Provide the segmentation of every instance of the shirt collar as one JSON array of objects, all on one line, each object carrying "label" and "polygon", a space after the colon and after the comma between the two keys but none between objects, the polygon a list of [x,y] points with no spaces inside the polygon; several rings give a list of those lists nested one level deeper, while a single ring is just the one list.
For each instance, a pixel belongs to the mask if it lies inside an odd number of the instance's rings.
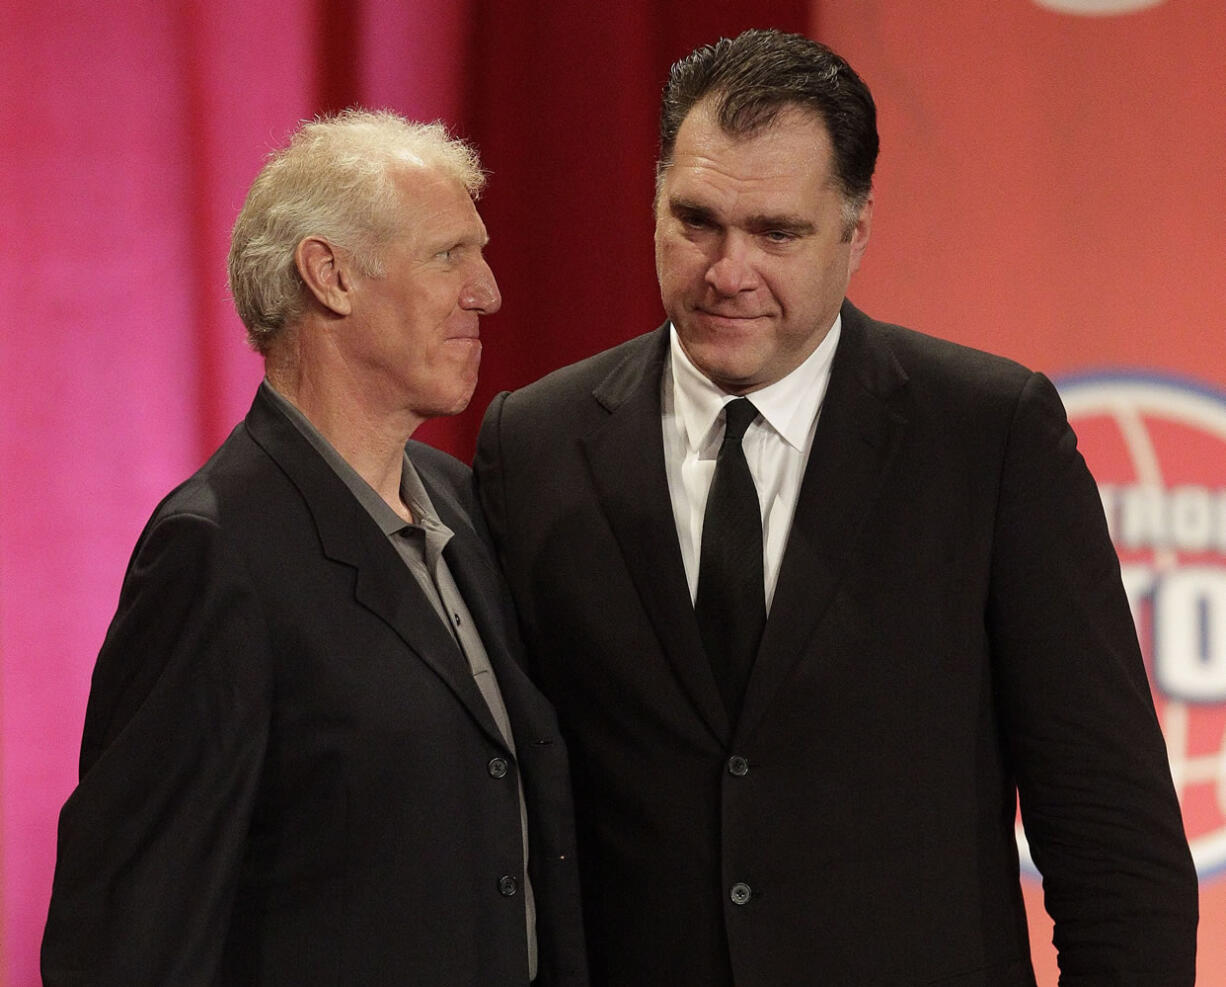
[{"label": "shirt collar", "polygon": [[[802,364],[782,379],[747,395],[767,423],[791,446],[803,452],[811,426],[824,397],[834,353],[841,333],[841,313],[818,347]],[[692,362],[682,347],[675,326],[670,325],[671,369],[675,412],[685,438],[691,450],[701,450],[712,441],[712,434],[721,411],[735,396],[726,393],[706,377]]]}]

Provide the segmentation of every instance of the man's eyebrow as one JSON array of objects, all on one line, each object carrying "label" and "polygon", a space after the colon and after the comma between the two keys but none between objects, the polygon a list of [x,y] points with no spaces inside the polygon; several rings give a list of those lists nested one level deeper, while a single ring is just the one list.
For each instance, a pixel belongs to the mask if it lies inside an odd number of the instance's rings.
[{"label": "man's eyebrow", "polygon": [[670,211],[676,215],[684,215],[688,217],[700,219],[714,219],[714,211],[708,207],[684,198],[670,198],[669,203]]},{"label": "man's eyebrow", "polygon": [[[813,234],[816,228],[812,221],[795,214],[756,214],[747,218],[743,223],[743,227],[755,233],[775,231],[785,232],[798,236],[805,236]],[[716,221],[715,212],[709,207],[685,198],[671,198],[669,202],[670,211],[675,215],[702,221]]]},{"label": "man's eyebrow", "polygon": [[470,247],[483,250],[488,244],[490,238],[488,233],[480,234],[474,232],[454,231],[449,235],[441,234],[426,244],[432,252],[445,249],[464,248]]},{"label": "man's eyebrow", "polygon": [[810,235],[815,232],[816,227],[811,221],[800,216],[792,214],[760,214],[749,217],[744,226],[752,232],[766,232],[775,231],[784,232],[799,236]]}]

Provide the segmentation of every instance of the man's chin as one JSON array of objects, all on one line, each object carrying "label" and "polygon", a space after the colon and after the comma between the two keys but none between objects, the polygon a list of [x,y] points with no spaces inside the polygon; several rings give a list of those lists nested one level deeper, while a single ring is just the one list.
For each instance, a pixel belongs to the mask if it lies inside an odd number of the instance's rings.
[{"label": "man's chin", "polygon": [[738,361],[694,361],[696,367],[710,381],[729,394],[744,394],[761,386],[759,379],[759,368],[756,362]]},{"label": "man's chin", "polygon": [[761,369],[761,361],[755,349],[740,342],[725,338],[712,339],[708,337],[697,343],[683,341],[683,347],[691,362],[708,379],[729,393],[741,393],[753,387]]}]

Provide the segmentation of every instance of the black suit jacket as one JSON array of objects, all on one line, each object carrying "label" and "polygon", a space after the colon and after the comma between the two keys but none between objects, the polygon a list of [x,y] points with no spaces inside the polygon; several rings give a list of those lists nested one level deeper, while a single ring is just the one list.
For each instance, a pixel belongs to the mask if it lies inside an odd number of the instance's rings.
[{"label": "black suit jacket", "polygon": [[553,712],[512,656],[517,640],[503,582],[474,523],[468,469],[436,450],[411,442],[408,450],[442,520],[456,533],[444,554],[483,637],[505,698],[519,757],[508,751],[455,642],[382,532],[324,460],[261,390],[247,418],[203,468],[159,505],[135,549],[115,616],[95,668],[82,746],[81,781],[61,814],[55,882],[41,960],[47,984],[422,984],[479,987],[528,983],[518,774],[527,798],[543,984],[585,984],[566,752]]},{"label": "black suit jacket", "polygon": [[1066,984],[1191,984],[1195,949],[1196,881],[1136,638],[1097,493],[1051,383],[1016,364],[869,319],[845,303],[842,333],[768,622],[738,723],[728,721],[700,641],[671,514],[662,449],[659,392],[668,339],[663,328],[493,401],[482,427],[476,469],[482,501],[512,588],[539,684],[555,703],[571,746],[593,982],[608,985],[946,985],[1000,987],[1033,983],[1014,832],[1017,793],[1034,858],[1042,870]]}]

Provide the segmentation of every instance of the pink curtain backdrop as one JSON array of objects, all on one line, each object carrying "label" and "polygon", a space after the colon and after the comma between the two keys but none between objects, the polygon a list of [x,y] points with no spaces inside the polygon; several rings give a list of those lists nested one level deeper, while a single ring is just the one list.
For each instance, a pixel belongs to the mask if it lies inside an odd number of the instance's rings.
[{"label": "pink curtain backdrop", "polygon": [[457,119],[462,95],[463,50],[471,23],[465,3],[404,4],[395,0],[369,0],[345,13],[335,4],[257,0],[169,3],[16,0],[0,6],[0,99],[4,230],[0,354],[0,639],[2,723],[3,955],[0,982],[16,987],[38,984],[37,951],[50,890],[56,816],[75,782],[78,746],[93,659],[114,608],[127,555],[151,509],[170,487],[196,468],[245,412],[262,368],[245,344],[226,292],[224,263],[229,226],[264,156],[303,118],[359,99],[416,117]]},{"label": "pink curtain backdrop", "polygon": [[[479,143],[492,180],[481,210],[493,236],[489,255],[505,297],[502,313],[486,321],[483,380],[468,413],[424,427],[421,436],[467,459],[488,397],[660,322],[653,270],[650,209],[657,95],[671,61],[699,43],[755,25],[806,31],[846,52],[879,97],[883,149],[874,240],[851,295],[870,312],[1016,357],[1053,375],[1124,366],[1175,373],[1226,392],[1226,129],[1226,93],[1220,81],[1226,14],[1219,0],[1133,0],[1134,12],[1074,11],[1078,0],[861,0],[853,4],[819,0],[622,0],[616,4],[262,0],[173,3],[10,0],[0,7],[0,212],[4,217],[0,367],[0,987],[37,984],[37,950],[50,887],[56,814],[72,788],[89,678],[135,537],[159,498],[203,461],[245,411],[262,368],[245,346],[224,285],[228,227],[262,159],[302,118],[357,102],[448,123]],[[1202,984],[1226,984],[1226,883],[1220,869],[1202,876]],[[1035,882],[1028,884],[1042,985],[1056,983]],[[1215,706],[1207,732],[1219,743],[1226,706]]]}]

